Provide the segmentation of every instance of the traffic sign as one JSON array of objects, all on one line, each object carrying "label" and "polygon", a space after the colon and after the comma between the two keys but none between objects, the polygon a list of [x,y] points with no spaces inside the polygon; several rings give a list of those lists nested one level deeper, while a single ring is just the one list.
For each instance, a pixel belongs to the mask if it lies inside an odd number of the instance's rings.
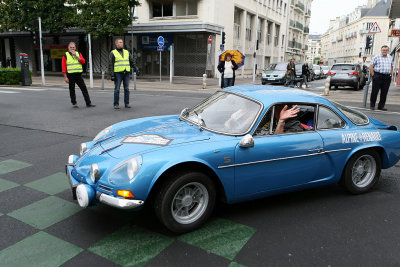
[{"label": "traffic sign", "polygon": [[212,42],[212,37],[213,39],[212,35],[209,35],[208,40],[208,44],[211,44]]},{"label": "traffic sign", "polygon": [[165,47],[163,46],[158,46],[157,49],[158,52],[163,52]]},{"label": "traffic sign", "polygon": [[368,33],[381,33],[381,30],[378,25],[377,22],[374,22],[374,23],[370,29]]},{"label": "traffic sign", "polygon": [[223,51],[224,49],[224,44],[220,44],[220,50]]},{"label": "traffic sign", "polygon": [[160,46],[164,46],[165,42],[164,37],[160,36],[157,38],[158,45]]}]

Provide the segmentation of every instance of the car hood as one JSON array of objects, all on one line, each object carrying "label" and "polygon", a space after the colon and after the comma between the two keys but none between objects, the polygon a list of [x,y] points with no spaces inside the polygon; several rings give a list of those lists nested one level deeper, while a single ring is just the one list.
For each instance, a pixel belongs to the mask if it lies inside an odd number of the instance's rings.
[{"label": "car hood", "polygon": [[100,143],[104,152],[115,158],[125,158],[132,155],[145,153],[152,150],[156,150],[171,146],[179,145],[181,144],[206,141],[217,134],[204,130],[200,131],[198,126],[185,121],[180,121],[178,115],[174,115],[170,116],[152,117],[146,119],[132,120],[116,125],[115,129],[112,133],[113,137]]}]

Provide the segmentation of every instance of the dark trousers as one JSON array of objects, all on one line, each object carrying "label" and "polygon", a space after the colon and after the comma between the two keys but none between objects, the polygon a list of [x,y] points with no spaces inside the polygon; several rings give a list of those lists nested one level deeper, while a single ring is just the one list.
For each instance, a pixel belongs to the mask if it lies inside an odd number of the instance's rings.
[{"label": "dark trousers", "polygon": [[233,82],[233,78],[223,78],[223,87],[226,88],[224,87],[229,87],[234,85]]},{"label": "dark trousers", "polygon": [[370,105],[371,107],[375,107],[375,105],[379,91],[380,90],[381,91],[380,96],[380,100],[378,105],[378,109],[380,109],[384,108],[387,96],[391,81],[391,77],[388,75],[384,75],[377,73],[376,72],[372,78],[372,90],[370,98]]},{"label": "dark trousers", "polygon": [[86,103],[86,105],[90,105],[91,103],[87,88],[83,79],[81,73],[67,73],[67,77],[69,80],[69,90],[70,94],[71,102],[73,105],[77,104],[75,90],[75,85],[76,83],[81,90]]},{"label": "dark trousers", "polygon": [[119,99],[120,87],[121,83],[123,83],[124,91],[124,104],[127,105],[129,104],[129,88],[130,76],[129,72],[116,72],[114,73],[115,79],[114,84],[115,82],[114,95],[114,106],[118,106],[119,104]]},{"label": "dark trousers", "polygon": [[291,71],[289,75],[287,75],[287,79],[285,83],[285,85],[287,85],[294,86],[295,78],[293,71],[292,73]]},{"label": "dark trousers", "polygon": [[302,79],[300,83],[300,87],[302,87],[303,83],[307,84],[305,85],[308,86],[307,77],[308,76],[303,74],[302,77]]}]

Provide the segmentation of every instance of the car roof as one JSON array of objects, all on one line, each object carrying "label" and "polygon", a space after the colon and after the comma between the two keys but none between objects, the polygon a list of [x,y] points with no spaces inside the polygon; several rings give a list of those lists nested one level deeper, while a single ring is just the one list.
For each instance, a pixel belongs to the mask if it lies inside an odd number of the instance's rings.
[{"label": "car roof", "polygon": [[309,103],[318,103],[322,104],[331,105],[330,101],[327,99],[314,93],[298,89],[289,88],[280,86],[262,85],[241,85],[225,88],[224,90],[233,92],[238,93],[263,102],[265,106],[269,106],[274,103],[281,102],[296,102],[300,103],[304,102]]}]

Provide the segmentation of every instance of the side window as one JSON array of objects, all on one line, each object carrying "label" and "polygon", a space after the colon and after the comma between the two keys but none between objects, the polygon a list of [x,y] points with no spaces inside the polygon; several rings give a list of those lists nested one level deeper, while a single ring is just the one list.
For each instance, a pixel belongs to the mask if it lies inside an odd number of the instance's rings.
[{"label": "side window", "polygon": [[[261,121],[255,132],[255,136],[264,136],[272,134],[281,134],[301,132],[315,130],[314,116],[315,112],[315,107],[310,105],[299,104],[296,106],[300,109],[296,117],[292,118],[286,120],[283,132],[276,131],[277,123],[279,119],[279,114],[286,104],[289,109],[297,105],[294,103],[284,103],[280,104],[277,104],[271,107]],[[270,117],[273,116],[273,119]]]},{"label": "side window", "polygon": [[342,119],[335,113],[331,110],[325,107],[321,106],[319,106],[318,117],[317,128],[320,129],[326,129],[343,128],[345,125],[345,121]]}]

